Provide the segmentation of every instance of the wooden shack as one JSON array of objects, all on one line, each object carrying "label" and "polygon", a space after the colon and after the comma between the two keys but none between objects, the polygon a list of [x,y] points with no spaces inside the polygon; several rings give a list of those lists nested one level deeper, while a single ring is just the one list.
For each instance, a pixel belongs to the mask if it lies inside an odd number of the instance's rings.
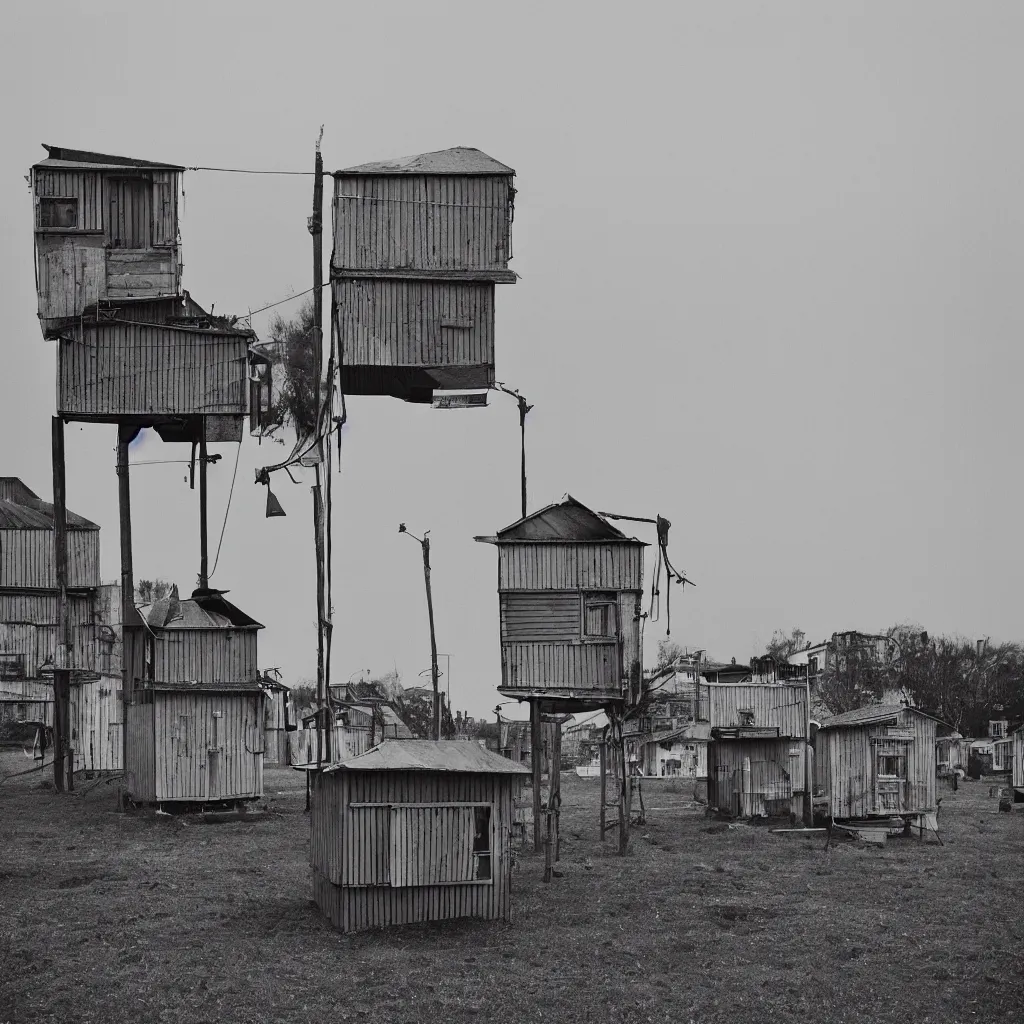
[{"label": "wooden shack", "polygon": [[349,168],[335,173],[332,277],[342,390],[349,394],[390,395],[410,401],[430,402],[434,390],[488,389],[495,381],[495,283],[514,283],[517,275],[509,269],[514,196],[514,171],[478,150],[460,147]]},{"label": "wooden shack", "polygon": [[466,917],[510,920],[511,838],[513,803],[528,770],[471,742],[422,740],[387,740],[363,753],[313,775],[310,854],[315,902],[335,926],[346,933],[401,924]]},{"label": "wooden shack", "polygon": [[641,670],[640,627],[644,543],[623,534],[603,517],[569,496],[508,526],[493,537],[477,537],[477,541],[495,544],[498,549],[498,580],[502,676],[499,692],[511,698],[542,702],[544,712],[592,710],[625,702],[631,686],[639,687]]},{"label": "wooden shack", "polygon": [[700,683],[699,709],[707,715],[710,734],[707,756],[708,804],[737,816],[773,816],[804,813],[810,796],[808,780],[813,777],[807,770],[808,700],[806,684]]},{"label": "wooden shack", "polygon": [[126,769],[128,794],[135,803],[212,803],[247,800],[262,796],[264,749],[264,692],[257,666],[257,631],[264,627],[227,601],[220,591],[195,591],[190,599],[180,600],[175,587],[169,596],[139,608],[144,626],[130,632],[132,654],[130,704],[127,710]]},{"label": "wooden shack", "polygon": [[936,740],[938,731],[949,732],[949,727],[917,709],[895,704],[881,704],[858,709],[833,716],[823,720],[815,738],[815,785],[828,800],[831,815],[839,820],[932,814],[936,811]]}]

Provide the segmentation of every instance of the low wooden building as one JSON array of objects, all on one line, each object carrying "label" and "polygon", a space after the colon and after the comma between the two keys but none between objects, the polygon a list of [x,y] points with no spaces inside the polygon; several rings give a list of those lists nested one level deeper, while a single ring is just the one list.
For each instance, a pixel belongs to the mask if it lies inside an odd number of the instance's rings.
[{"label": "low wooden building", "polygon": [[806,684],[704,683],[699,688],[706,701],[698,699],[698,705],[707,710],[710,739],[707,756],[708,797],[709,805],[739,816],[772,816],[803,813],[808,805],[811,774],[808,770],[808,701]]},{"label": "low wooden building", "polygon": [[516,275],[510,269],[514,171],[478,150],[462,147],[352,167],[335,173],[332,275],[342,390],[349,394],[391,395],[410,401],[430,401],[434,390],[484,389],[494,384],[495,283],[514,283]]},{"label": "low wooden building", "polygon": [[144,626],[132,632],[132,688],[127,716],[126,770],[128,795],[137,803],[208,803],[245,800],[262,797],[264,749],[264,692],[257,666],[256,632],[263,627],[215,591],[195,591],[190,599],[180,600],[175,586],[169,596],[139,609]]},{"label": "low wooden building", "polygon": [[271,765],[288,765],[287,737],[290,724],[288,714],[288,695],[291,689],[277,678],[264,672],[261,681],[265,696],[264,703],[264,763]]},{"label": "low wooden building", "polygon": [[632,686],[638,695],[641,675],[640,626],[644,543],[625,535],[601,516],[568,495],[562,502],[548,506],[498,532],[496,536],[475,538],[497,546],[502,678],[498,690],[507,697],[540,702],[544,712],[581,711],[624,703]]},{"label": "low wooden building", "polygon": [[815,785],[829,801],[830,814],[837,819],[859,819],[897,815],[910,816],[933,814],[936,810],[936,738],[939,731],[950,732],[949,727],[915,708],[893,704],[881,704],[858,709],[824,719],[815,737]]},{"label": "low wooden building", "polygon": [[510,920],[511,836],[515,798],[528,770],[471,742],[422,740],[388,740],[359,755],[313,775],[310,856],[315,902],[338,929],[351,932],[415,922],[470,917]]}]

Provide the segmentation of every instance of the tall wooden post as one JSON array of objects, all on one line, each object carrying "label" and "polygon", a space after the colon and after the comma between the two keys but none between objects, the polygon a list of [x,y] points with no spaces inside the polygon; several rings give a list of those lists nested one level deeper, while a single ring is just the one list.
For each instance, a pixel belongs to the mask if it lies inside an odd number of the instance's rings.
[{"label": "tall wooden post", "polygon": [[560,786],[562,731],[562,723],[558,722],[555,726],[551,770],[549,781],[550,798],[554,815],[554,861],[560,861],[560,811],[561,797]]},{"label": "tall wooden post", "polygon": [[439,741],[441,734],[441,713],[439,693],[438,659],[434,623],[430,572],[429,547],[429,539],[425,533],[422,543],[425,582],[431,649],[431,673],[433,693],[433,738]]},{"label": "tall wooden post", "polygon": [[543,839],[541,831],[541,784],[543,764],[543,744],[540,711],[538,701],[530,701],[531,751],[531,756],[533,779],[534,851],[539,855],[542,851]]},{"label": "tall wooden post", "polygon": [[129,445],[138,429],[118,425],[117,461],[121,578],[122,695],[121,717],[122,739],[122,770],[128,783],[127,746],[127,716],[134,684],[133,669],[135,646],[135,634],[133,630],[135,615],[129,467]]},{"label": "tall wooden post", "polygon": [[330,727],[328,710],[327,687],[324,670],[324,599],[323,576],[324,557],[323,538],[323,512],[320,481],[320,467],[316,466],[316,484],[312,489],[313,501],[314,541],[317,572],[317,630],[318,646],[317,669],[317,765],[322,765],[325,759],[330,760]]},{"label": "tall wooden post", "polygon": [[527,404],[525,398],[521,395],[517,397],[519,410],[521,433],[521,498],[522,518],[525,519],[527,515],[527,488],[526,465],[525,434],[525,423],[526,415],[530,408]]},{"label": "tall wooden post", "polygon": [[805,825],[809,827],[813,827],[813,789],[811,751],[811,715],[809,662],[805,671],[805,698],[806,702],[805,729],[804,767],[805,781],[805,804],[803,817]]},{"label": "tall wooden post", "polygon": [[606,823],[607,789],[607,743],[603,737],[599,745],[600,766],[600,836],[602,842],[606,841],[606,834],[607,830]]},{"label": "tall wooden post", "polygon": [[67,588],[68,583],[65,455],[63,422],[60,417],[52,417],[52,459],[54,506],[54,538],[55,572],[58,595],[58,625],[54,661],[54,784],[58,791],[73,789],[73,752],[70,746],[71,729],[70,714],[70,658],[68,601]]},{"label": "tall wooden post", "polygon": [[200,568],[198,585],[200,590],[206,590],[209,586],[208,533],[208,520],[207,477],[208,457],[206,433],[206,417],[201,417],[199,454],[200,502]]}]

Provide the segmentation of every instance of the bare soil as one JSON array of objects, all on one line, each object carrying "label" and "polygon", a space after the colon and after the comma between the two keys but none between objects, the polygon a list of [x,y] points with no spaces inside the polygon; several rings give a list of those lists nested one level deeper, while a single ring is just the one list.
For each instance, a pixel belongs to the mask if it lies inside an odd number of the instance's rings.
[{"label": "bare soil", "polygon": [[944,796],[940,819],[944,843],[897,838],[878,848],[848,840],[826,852],[823,835],[774,835],[765,827],[728,825],[705,818],[687,786],[658,783],[646,787],[647,823],[634,830],[629,856],[619,859],[614,834],[602,845],[597,834],[598,782],[564,775],[561,876],[544,885],[541,859],[523,852],[514,874],[514,919],[511,924],[459,921],[344,937],[332,930],[311,902],[303,776],[286,768],[266,770],[266,816],[204,825],[197,818],[117,813],[115,783],[81,781],[74,795],[56,795],[33,773],[0,782],[0,1022],[273,1022],[626,1021],[672,1022],[843,1021],[900,1022],[1021,1021],[1024,1014],[1024,812],[999,813],[986,784],[966,782]]}]

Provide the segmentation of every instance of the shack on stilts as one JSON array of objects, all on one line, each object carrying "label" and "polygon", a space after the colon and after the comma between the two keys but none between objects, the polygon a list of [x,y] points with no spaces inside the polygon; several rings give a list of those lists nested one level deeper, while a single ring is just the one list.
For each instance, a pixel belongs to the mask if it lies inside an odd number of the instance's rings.
[{"label": "shack on stilts", "polygon": [[471,917],[510,920],[513,805],[528,769],[470,742],[422,740],[386,740],[363,753],[312,774],[310,861],[315,902],[332,924],[345,933],[415,922]]},{"label": "shack on stilts", "polygon": [[[492,535],[474,539],[498,547],[498,581],[502,678],[499,693],[530,704],[533,752],[540,751],[542,723],[561,723],[570,714],[599,710],[608,714],[615,755],[623,758],[622,723],[625,706],[638,697],[641,673],[640,624],[644,543],[621,532],[603,517],[568,495],[565,499],[527,516]],[[557,729],[550,773],[546,815],[542,814],[542,758],[533,756],[534,849],[541,853],[547,818],[553,817],[553,843],[557,857],[561,728]],[[628,822],[630,789],[624,764],[618,774],[620,846],[624,848]]]}]

